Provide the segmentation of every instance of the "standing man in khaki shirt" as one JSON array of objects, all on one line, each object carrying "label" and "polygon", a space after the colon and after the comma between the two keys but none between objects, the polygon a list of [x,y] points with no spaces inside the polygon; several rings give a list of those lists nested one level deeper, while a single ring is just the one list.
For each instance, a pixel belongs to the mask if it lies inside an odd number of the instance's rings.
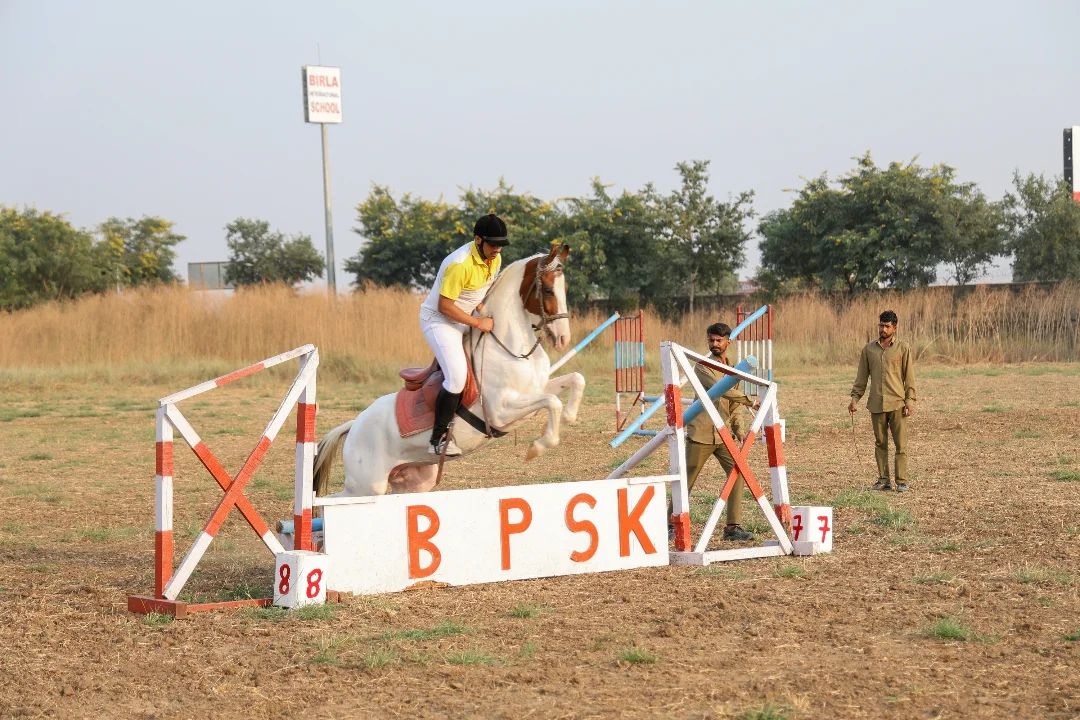
[{"label": "standing man in khaki shirt", "polygon": [[[686,425],[686,455],[687,491],[691,490],[699,474],[710,455],[716,457],[723,469],[725,482],[734,466],[734,460],[719,436],[707,413],[701,412]],[[715,400],[715,405],[722,419],[736,439],[741,442],[747,432],[746,407],[752,407],[753,403],[741,390],[738,384]],[[741,528],[741,499],[744,483],[740,474],[726,502],[726,522],[722,539],[730,541],[744,541],[753,539],[753,534]],[[731,365],[726,355],[730,342],[731,327],[723,323],[715,323],[707,328],[707,340],[711,357],[722,364]],[[695,374],[707,392],[718,381],[728,377],[720,371],[698,364],[695,368]]]},{"label": "standing man in khaki shirt", "polygon": [[873,487],[878,490],[893,490],[888,467],[888,437],[891,432],[895,448],[894,471],[896,492],[905,492],[909,489],[907,469],[907,419],[915,414],[916,397],[913,359],[907,342],[895,338],[898,320],[896,313],[888,309],[879,316],[879,339],[867,344],[862,350],[848,408],[850,414],[856,413],[856,402],[863,396],[869,378],[871,387],[866,406],[870,412],[875,440],[875,455],[878,472],[878,480]]}]

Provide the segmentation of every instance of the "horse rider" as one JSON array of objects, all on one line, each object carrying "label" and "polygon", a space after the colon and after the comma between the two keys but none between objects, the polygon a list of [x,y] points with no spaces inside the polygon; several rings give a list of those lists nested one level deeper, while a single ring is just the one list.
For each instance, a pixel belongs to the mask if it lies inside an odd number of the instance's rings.
[{"label": "horse rider", "polygon": [[468,369],[462,335],[471,327],[485,333],[493,330],[493,320],[489,317],[474,317],[473,311],[483,312],[482,300],[494,281],[501,267],[501,250],[509,244],[506,223],[493,213],[477,219],[472,241],[456,249],[443,260],[433,285],[420,310],[420,325],[425,338],[434,353],[443,374],[443,381],[436,401],[435,418],[428,453],[450,457],[460,456],[462,452],[448,435],[449,426],[458,408],[467,380]]}]

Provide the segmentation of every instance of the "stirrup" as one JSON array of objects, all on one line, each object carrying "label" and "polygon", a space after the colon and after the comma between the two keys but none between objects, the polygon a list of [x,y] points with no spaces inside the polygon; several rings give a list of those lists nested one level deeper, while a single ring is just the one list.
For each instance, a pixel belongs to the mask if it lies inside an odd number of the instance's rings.
[{"label": "stirrup", "polygon": [[445,448],[445,457],[460,457],[463,453],[462,451],[451,438],[447,438],[438,443],[433,443],[429,445],[429,454],[438,456],[442,455]]}]

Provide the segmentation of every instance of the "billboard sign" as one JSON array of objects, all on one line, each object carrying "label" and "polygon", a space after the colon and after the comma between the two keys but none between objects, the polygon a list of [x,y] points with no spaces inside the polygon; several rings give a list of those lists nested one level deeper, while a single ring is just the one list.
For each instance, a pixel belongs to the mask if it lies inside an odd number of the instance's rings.
[{"label": "billboard sign", "polygon": [[302,66],[302,74],[305,116],[305,121],[309,123],[342,123],[341,76],[340,68],[319,66]]}]

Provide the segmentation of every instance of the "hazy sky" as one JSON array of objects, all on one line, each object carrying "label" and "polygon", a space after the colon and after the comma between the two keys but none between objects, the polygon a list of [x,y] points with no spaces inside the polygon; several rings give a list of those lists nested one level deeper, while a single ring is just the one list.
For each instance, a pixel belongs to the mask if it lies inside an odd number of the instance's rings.
[{"label": "hazy sky", "polygon": [[[676,183],[676,161],[710,159],[712,193],[720,198],[753,188],[759,215],[790,203],[786,190],[826,170],[835,177],[853,167],[852,157],[870,149],[877,161],[947,162],[995,200],[1009,189],[1012,172],[1062,173],[1061,130],[1080,121],[1075,63],[1080,2],[561,2],[153,2],[0,0],[0,204],[37,206],[89,229],[111,216],[161,215],[189,238],[178,246],[177,271],[186,276],[187,262],[227,259],[223,226],[237,217],[261,218],[288,234],[306,232],[324,249],[319,129],[304,123],[299,67],[319,63],[342,68],[344,124],[329,127],[336,255],[339,265],[360,248],[354,209],[376,183],[430,198],[456,199],[461,187],[492,188],[501,176],[518,190],[544,198],[585,194],[594,175],[622,190],[653,181],[665,192]],[[753,272],[758,256],[755,237],[743,275]],[[996,271],[992,279],[1008,280],[1008,268]],[[338,270],[339,288],[352,279]]]}]

